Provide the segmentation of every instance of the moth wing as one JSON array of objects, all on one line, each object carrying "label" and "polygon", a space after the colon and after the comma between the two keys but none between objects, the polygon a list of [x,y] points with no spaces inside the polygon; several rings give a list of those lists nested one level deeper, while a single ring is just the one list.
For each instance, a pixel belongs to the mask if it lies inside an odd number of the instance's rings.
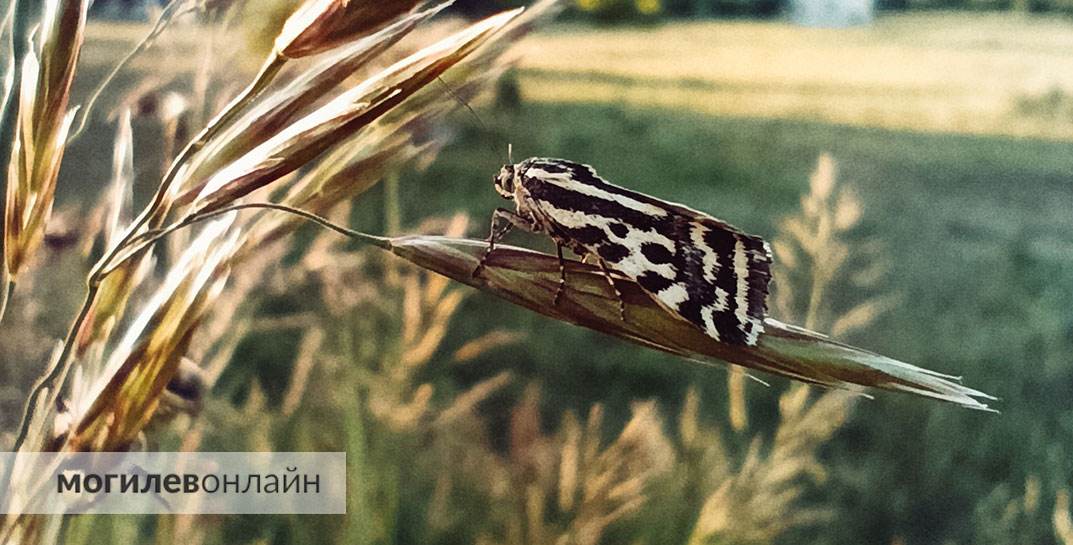
[{"label": "moth wing", "polygon": [[772,258],[768,245],[762,238],[747,234],[717,219],[683,207],[674,214],[672,238],[675,251],[661,256],[649,246],[634,247],[630,251],[640,253],[623,257],[614,262],[606,257],[619,258],[609,248],[622,247],[618,244],[601,241],[584,244],[588,252],[605,259],[609,267],[636,282],[670,312],[692,323],[715,340],[732,344],[755,345],[764,328],[771,275]]},{"label": "moth wing", "polygon": [[735,344],[755,345],[763,329],[767,311],[772,259],[769,246],[762,238],[745,233],[726,223],[703,213],[680,207],[676,221],[679,234],[676,240],[675,262],[678,275],[674,281],[685,289],[685,298],[675,290],[665,290],[653,293],[655,297],[717,340]]},{"label": "moth wing", "polygon": [[612,269],[636,282],[671,312],[694,324],[714,339],[732,344],[754,345],[763,329],[770,279],[771,254],[766,242],[702,212],[654,198],[607,182],[586,165],[556,159],[533,159],[525,163],[523,182],[541,219],[550,235],[578,252],[591,254],[601,259]]}]

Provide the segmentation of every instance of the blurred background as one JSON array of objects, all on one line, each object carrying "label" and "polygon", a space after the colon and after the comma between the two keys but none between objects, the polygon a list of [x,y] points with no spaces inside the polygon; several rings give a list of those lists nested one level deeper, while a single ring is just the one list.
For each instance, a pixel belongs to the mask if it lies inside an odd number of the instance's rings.
[{"label": "blurred background", "polygon": [[[1066,0],[699,0],[578,0],[557,20],[514,48],[518,60],[490,92],[452,114],[440,153],[390,176],[354,207],[349,224],[374,233],[450,233],[484,237],[491,211],[502,204],[490,184],[512,143],[514,159],[547,155],[588,163],[614,183],[706,211],[774,242],[778,264],[772,315],[885,355],[964,378],[966,384],[997,396],[1000,414],[977,413],[899,394],[862,399],[690,363],[543,318],[310,230],[255,278],[257,301],[240,319],[225,324],[234,345],[193,408],[146,439],[153,447],[211,450],[346,450],[352,469],[347,517],[80,517],[64,534],[71,544],[128,538],[160,543],[573,543],[1073,544],[1068,495],[1073,483],[1073,65],[1073,4]],[[293,4],[284,0],[207,3],[205,19],[179,21],[109,87],[86,135],[68,151],[60,182],[60,216],[95,199],[95,180],[109,177],[115,121],[107,111],[134,104],[137,188],[147,193],[180,143],[249,78]],[[14,302],[0,337],[0,360],[26,363],[1,369],[3,429],[13,430],[26,387],[81,296],[77,267],[56,256],[32,287],[48,305]],[[153,2],[98,0],[93,8],[74,97],[79,102],[144,35],[162,6]],[[521,3],[469,0],[452,7],[456,17],[476,17]],[[550,251],[548,240],[516,234],[509,242]],[[49,244],[63,244],[64,224],[58,221]]]}]

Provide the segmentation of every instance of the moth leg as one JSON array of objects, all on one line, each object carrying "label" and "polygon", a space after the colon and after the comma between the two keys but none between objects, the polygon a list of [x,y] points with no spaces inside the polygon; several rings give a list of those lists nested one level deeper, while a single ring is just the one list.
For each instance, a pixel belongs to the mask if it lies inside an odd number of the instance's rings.
[{"label": "moth leg", "polygon": [[563,253],[563,245],[557,242],[556,243],[556,247],[559,265],[560,278],[553,300],[553,305],[558,306],[560,300],[563,292],[566,286],[566,265]]},{"label": "moth leg", "polygon": [[[487,239],[488,245],[486,250],[472,274],[474,278],[478,277],[483,269],[486,261],[490,255],[494,250],[495,244],[510,232],[513,227],[529,228],[529,223],[521,216],[514,212],[500,208],[494,211],[491,220],[490,233]],[[507,223],[502,223],[504,219]]]},{"label": "moth leg", "polygon": [[621,293],[614,282],[613,278],[609,269],[603,259],[599,259],[598,262],[606,280],[616,297],[618,303],[620,318],[624,323],[626,321],[625,304]]}]

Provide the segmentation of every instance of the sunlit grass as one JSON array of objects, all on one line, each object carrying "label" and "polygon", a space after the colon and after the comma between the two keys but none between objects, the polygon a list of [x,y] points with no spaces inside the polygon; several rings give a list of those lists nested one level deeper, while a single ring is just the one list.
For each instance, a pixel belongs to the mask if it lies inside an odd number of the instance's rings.
[{"label": "sunlit grass", "polygon": [[[173,109],[165,99],[147,110],[131,99],[118,109],[112,182],[85,228],[74,228],[64,242],[44,244],[62,153],[78,136],[67,137],[74,110],[66,111],[88,5],[84,0],[51,0],[45,9],[40,45],[9,73],[23,75],[11,88],[17,90],[17,116],[4,116],[5,141],[12,141],[0,285],[24,271],[47,277],[48,269],[33,255],[37,249],[86,252],[85,300],[30,391],[10,449],[21,454],[33,451],[121,451],[138,447],[155,418],[173,411],[167,398],[180,376],[193,377],[194,396],[178,395],[188,412],[200,404],[203,390],[221,371],[212,358],[233,351],[244,330],[228,297],[244,298],[240,271],[278,266],[274,242],[295,226],[276,222],[254,230],[255,217],[216,212],[252,193],[278,190],[284,203],[333,209],[364,192],[389,170],[421,153],[432,154],[432,144],[406,146],[399,143],[421,141],[446,111],[447,96],[421,90],[442,77],[453,78],[465,97],[499,74],[502,51],[555,8],[554,1],[508,11],[431,38],[413,50],[391,48],[441,10],[418,11],[415,4],[309,0],[289,18],[253,80],[219,109],[211,106],[204,87]],[[151,117],[163,126],[166,171],[149,200],[136,216],[133,117]],[[15,507],[2,519],[0,541],[5,543],[54,542],[62,528],[60,518],[34,517]],[[431,318],[426,336],[416,337],[414,349],[401,353],[403,363],[411,367],[429,359],[444,336],[446,317],[458,306],[456,292],[444,293],[447,280],[439,279],[425,300],[456,300]],[[44,486],[37,473],[8,468],[0,478],[20,493],[2,501],[15,506]],[[216,112],[185,146],[173,118],[198,101],[205,112]],[[150,248],[161,236],[199,222],[207,214],[214,220],[175,237],[167,249]],[[320,341],[312,328],[297,366],[308,371]],[[293,413],[305,387],[301,371],[283,408]],[[212,330],[220,344],[198,355],[197,332]],[[19,43],[24,14],[20,11],[3,26]],[[145,270],[159,267],[161,282]],[[136,308],[124,319],[129,298]],[[126,333],[112,335],[117,323]],[[140,291],[142,282],[158,285]]]},{"label": "sunlit grass", "polygon": [[1073,90],[1073,59],[1064,53],[1070,48],[1073,24],[1059,19],[1027,18],[962,12],[955,14],[882,15],[873,26],[843,29],[804,29],[785,22],[720,22],[676,23],[657,27],[601,29],[570,27],[546,33],[526,44],[521,82],[525,97],[544,102],[590,102],[681,109],[710,114],[768,118],[787,118],[920,131],[1073,138],[1073,124],[1021,118],[1015,111],[1016,98],[1040,94],[1053,88]]}]

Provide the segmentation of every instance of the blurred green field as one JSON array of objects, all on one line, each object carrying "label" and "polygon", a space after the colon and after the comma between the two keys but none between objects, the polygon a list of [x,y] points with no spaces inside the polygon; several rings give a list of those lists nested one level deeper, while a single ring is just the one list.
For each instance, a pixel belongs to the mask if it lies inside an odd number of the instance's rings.
[{"label": "blurred green field", "polygon": [[[888,394],[862,405],[832,455],[868,477],[833,473],[832,488],[847,495],[848,522],[820,531],[873,543],[895,534],[911,537],[909,543],[941,543],[935,536],[965,537],[974,503],[1001,483],[1022,483],[1030,472],[1068,474],[1068,462],[1054,457],[1055,438],[1070,431],[1068,390],[1073,386],[1068,350],[1073,339],[1072,290],[1060,280],[1073,274],[1073,220],[1068,213],[1073,194],[1068,172],[1073,172],[1073,146],[1063,142],[995,137],[918,134],[799,121],[739,119],[591,104],[529,105],[510,115],[494,116],[497,138],[513,142],[516,157],[540,154],[591,162],[609,179],[641,191],[690,204],[759,234],[773,236],[779,219],[794,212],[819,154],[829,151],[838,163],[840,182],[856,189],[865,207],[859,243],[881,245],[889,264],[889,278],[879,289],[897,296],[899,303],[868,330],[845,340],[919,365],[965,377],[967,383],[1000,397],[1003,416],[983,415]],[[461,339],[480,334],[488,320],[534,332],[510,365],[526,369],[546,386],[551,407],[581,407],[591,399],[613,399],[622,413],[631,397],[658,396],[673,405],[689,383],[700,385],[711,399],[723,399],[725,375],[525,315],[483,297],[468,304],[485,319],[462,325]],[[405,217],[417,218],[463,208],[480,219],[501,202],[488,190],[496,162],[485,147],[488,138],[474,130],[446,150],[428,172],[411,178],[404,187],[415,187],[404,201]],[[754,412],[765,414],[777,391],[750,384]],[[849,303],[865,299],[868,292],[848,283],[839,287],[831,302]],[[900,513],[892,507],[890,494],[905,498],[913,511]],[[529,238],[536,247],[551,249],[545,240]],[[494,360],[483,363],[490,369],[509,363]]]},{"label": "blurred green field", "polygon": [[[963,376],[967,384],[999,396],[1002,415],[986,415],[889,394],[859,405],[854,417],[824,452],[830,475],[814,499],[838,509],[835,521],[788,537],[788,543],[890,543],[895,535],[910,543],[1050,543],[1053,493],[1073,479],[1073,313],[1073,182],[1073,115],[1056,89],[1073,89],[1073,22],[1061,19],[941,13],[881,17],[873,27],[836,30],[800,29],[781,22],[704,22],[622,29],[557,26],[523,45],[517,78],[520,103],[498,107],[476,105],[488,131],[463,112],[456,116],[457,138],[427,171],[404,175],[401,203],[405,226],[461,210],[473,215],[480,235],[493,208],[502,205],[489,183],[512,142],[516,159],[535,155],[564,157],[589,163],[615,183],[702,209],[765,237],[775,235],[779,220],[797,209],[819,154],[829,152],[837,162],[839,182],[857,190],[865,211],[857,242],[882,248],[890,269],[880,291],[898,296],[899,303],[870,328],[845,340],[924,367]],[[698,385],[709,405],[722,406],[726,375],[535,317],[478,294],[466,301],[442,350],[449,351],[499,325],[529,334],[507,361],[494,355],[469,363],[457,379],[470,382],[506,367],[543,384],[546,407],[584,409],[596,399],[608,403],[610,420],[625,418],[631,400],[652,397],[675,409],[689,384]],[[123,25],[92,25],[82,90],[139,34]],[[165,65],[169,71],[195,72],[197,44],[181,33],[137,63],[127,85]],[[1042,481],[1044,503],[1033,520],[1020,526],[1001,522],[1009,502],[1020,496],[1030,475]],[[749,384],[750,409],[759,428],[771,421],[781,381],[771,389]],[[111,133],[93,133],[71,151],[71,161],[85,162],[108,149]],[[382,206],[372,198],[360,207],[358,227],[383,230]],[[834,296],[834,303],[861,300],[866,291],[847,283]],[[245,353],[252,364],[279,357],[268,345]],[[66,170],[64,183],[86,192],[85,173]],[[540,238],[515,238],[546,249]]]}]

